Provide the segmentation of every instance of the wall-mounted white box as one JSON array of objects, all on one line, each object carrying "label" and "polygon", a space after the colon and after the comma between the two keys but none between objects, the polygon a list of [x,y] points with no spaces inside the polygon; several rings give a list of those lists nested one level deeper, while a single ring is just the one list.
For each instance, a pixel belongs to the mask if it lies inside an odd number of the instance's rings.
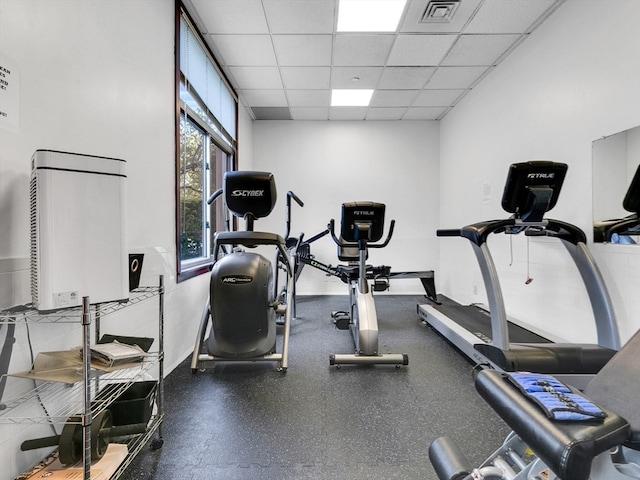
[{"label": "wall-mounted white box", "polygon": [[128,299],[128,258],[126,236],[125,201],[125,161],[118,159],[47,150],[37,150],[32,157],[32,169],[30,189],[31,239],[31,289],[33,306],[40,311],[48,311],[81,305],[83,296],[89,296],[91,304],[109,301],[123,301]]}]

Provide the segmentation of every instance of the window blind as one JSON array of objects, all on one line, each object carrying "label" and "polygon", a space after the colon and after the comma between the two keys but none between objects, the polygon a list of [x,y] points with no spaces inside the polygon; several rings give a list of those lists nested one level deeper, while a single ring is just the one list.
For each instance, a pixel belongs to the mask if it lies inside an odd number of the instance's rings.
[{"label": "window blind", "polygon": [[180,69],[190,87],[194,90],[210,112],[232,138],[236,141],[236,106],[237,100],[232,90],[228,85],[215,64],[202,44],[199,38],[194,32],[191,25],[183,16],[180,21]]}]

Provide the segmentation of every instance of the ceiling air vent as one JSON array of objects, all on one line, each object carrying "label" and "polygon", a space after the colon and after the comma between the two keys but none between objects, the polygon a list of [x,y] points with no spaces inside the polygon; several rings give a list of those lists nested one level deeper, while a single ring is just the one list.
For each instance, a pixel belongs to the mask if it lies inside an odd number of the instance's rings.
[{"label": "ceiling air vent", "polygon": [[451,21],[459,5],[460,1],[458,0],[433,0],[428,3],[420,23],[446,23]]},{"label": "ceiling air vent", "polygon": [[288,107],[251,107],[255,117],[255,120],[292,120],[290,111]]}]

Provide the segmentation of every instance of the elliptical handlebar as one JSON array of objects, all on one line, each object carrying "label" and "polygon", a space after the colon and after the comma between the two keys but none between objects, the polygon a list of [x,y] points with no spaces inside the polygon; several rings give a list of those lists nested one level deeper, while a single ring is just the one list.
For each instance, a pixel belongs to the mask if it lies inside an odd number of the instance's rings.
[{"label": "elliptical handlebar", "polygon": [[222,195],[224,189],[220,188],[210,195],[210,196],[207,200],[207,204],[210,205],[220,196]]},{"label": "elliptical handlebar", "polygon": [[[211,194],[207,200],[207,204],[210,205],[219,197],[222,196],[223,192],[224,192],[223,188],[219,188]],[[224,222],[226,226],[226,231],[231,231],[230,219],[228,213],[228,212],[225,208],[224,213]]]},{"label": "elliptical handlebar", "polygon": [[[291,199],[292,197],[300,207],[304,207],[304,204],[300,198],[292,191],[288,191],[286,201],[286,227],[284,236],[285,240],[289,238],[290,233],[291,219]],[[298,239],[302,240],[302,234]]]},{"label": "elliptical handlebar", "polygon": [[288,191],[287,194],[287,206],[291,205],[290,204],[290,199],[293,198],[300,207],[304,207],[304,203],[302,201],[294,192],[290,191]]}]

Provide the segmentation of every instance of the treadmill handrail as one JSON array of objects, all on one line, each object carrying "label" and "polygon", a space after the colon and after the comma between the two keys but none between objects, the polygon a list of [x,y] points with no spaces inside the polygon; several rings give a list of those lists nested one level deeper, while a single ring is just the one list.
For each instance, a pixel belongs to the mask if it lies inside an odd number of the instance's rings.
[{"label": "treadmill handrail", "polygon": [[626,217],[612,225],[608,226],[606,230],[605,237],[607,242],[611,242],[613,234],[624,235],[637,235],[640,230],[640,219],[637,214],[633,214],[633,215]]},{"label": "treadmill handrail", "polygon": [[620,348],[619,334],[612,302],[602,276],[586,245],[586,236],[580,228],[568,223],[552,219],[545,219],[544,222],[529,223],[514,219],[505,219],[481,222],[457,229],[437,230],[437,236],[460,236],[468,239],[471,243],[480,268],[488,300],[492,329],[492,344],[498,348],[508,350],[510,344],[505,307],[497,270],[487,242],[488,236],[492,233],[506,233],[510,227],[516,227],[510,232],[514,234],[524,231],[528,228],[535,228],[535,235],[543,235],[558,238],[569,253],[580,274],[589,297],[594,317],[598,345],[616,350]]},{"label": "treadmill handrail", "polygon": [[564,240],[575,245],[579,243],[587,243],[586,235],[583,230],[573,224],[553,219],[546,219],[542,222],[528,223],[512,218],[507,219],[493,220],[474,223],[458,229],[438,229],[436,233],[440,237],[460,236],[467,239],[476,245],[480,246],[487,241],[489,236],[493,233],[504,233],[508,231],[509,227],[516,227],[522,230],[517,231],[513,230],[509,232],[513,234],[524,231],[528,228],[534,228],[538,229],[538,234],[542,234]]}]

